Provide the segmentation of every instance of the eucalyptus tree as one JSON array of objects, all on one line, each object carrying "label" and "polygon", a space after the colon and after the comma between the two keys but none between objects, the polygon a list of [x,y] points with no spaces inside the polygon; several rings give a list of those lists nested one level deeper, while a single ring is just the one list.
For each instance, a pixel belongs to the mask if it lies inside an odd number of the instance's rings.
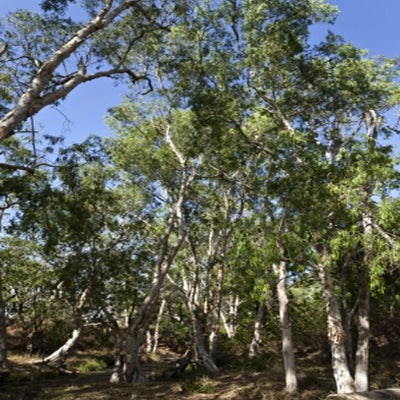
[{"label": "eucalyptus tree", "polygon": [[146,58],[146,48],[162,40],[163,34],[169,30],[184,11],[185,2],[164,2],[128,0],[122,1],[106,0],[82,1],[82,14],[88,19],[83,23],[80,18],[73,18],[69,15],[68,8],[70,1],[43,1],[41,5],[44,12],[40,14],[27,10],[19,10],[4,19],[0,35],[1,48],[0,52],[1,92],[11,87],[11,95],[6,103],[7,112],[0,118],[0,142],[21,130],[21,126],[44,107],[56,104],[64,99],[70,92],[83,83],[104,77],[113,78],[125,75],[132,83],[147,82],[143,92],[151,91],[151,82],[148,75],[149,62]]},{"label": "eucalyptus tree", "polygon": [[[379,226],[372,222],[379,205],[372,198],[388,197],[388,188],[395,186],[396,176],[395,164],[388,147],[377,145],[377,137],[372,137],[371,132],[377,134],[381,127],[388,133],[392,128],[386,124],[384,113],[397,102],[398,88],[394,80],[397,72],[394,62],[369,60],[360,51],[330,35],[325,43],[318,46],[316,54],[311,50],[307,52],[313,80],[297,100],[292,95],[290,99],[279,98],[282,103],[278,108],[287,116],[280,122],[286,126],[286,132],[280,133],[281,146],[287,139],[292,148],[281,148],[281,158],[271,171],[275,176],[273,186],[281,201],[281,205],[302,227],[302,237],[311,244],[311,248],[304,247],[304,251],[310,254],[310,248],[318,260],[313,262],[320,277],[327,306],[328,326],[328,337],[331,345],[333,369],[339,393],[366,389],[368,364],[368,303],[370,279],[381,267],[376,270],[374,264],[374,248],[381,241],[371,232],[373,224],[379,232]],[[351,373],[353,368],[348,365],[345,345],[346,339],[331,274],[335,267],[350,270],[354,268],[362,278],[359,296],[354,295],[354,310],[358,309],[358,339],[354,379]],[[296,77],[296,89],[306,82],[302,74],[296,75],[292,73],[291,78]],[[350,253],[353,267],[346,258]],[[364,259],[360,258],[360,252],[364,254]],[[290,108],[283,109],[288,103]],[[292,115],[288,118],[289,109]]]},{"label": "eucalyptus tree", "polygon": [[[52,303],[58,302],[61,309],[65,310],[65,318],[70,321],[74,327],[71,338],[62,346],[50,355],[44,358],[43,362],[57,365],[62,364],[80,337],[85,326],[100,315],[103,300],[115,295],[115,279],[123,279],[122,273],[127,267],[128,260],[137,255],[137,244],[134,240],[140,241],[133,231],[137,227],[128,213],[132,213],[132,204],[128,210],[121,192],[118,188],[118,177],[104,151],[100,138],[91,137],[85,142],[62,151],[53,174],[54,181],[49,185],[42,187],[21,206],[14,227],[20,234],[31,238],[36,241],[40,249],[40,258],[42,263],[51,265],[54,275]],[[122,265],[114,265],[118,260]]]},{"label": "eucalyptus tree", "polygon": [[161,83],[161,89],[165,97],[151,107],[126,101],[123,105],[114,108],[109,119],[111,127],[116,131],[117,136],[113,141],[110,150],[115,163],[120,170],[125,181],[141,188],[140,190],[148,193],[156,218],[153,225],[153,237],[148,244],[152,252],[152,265],[148,273],[151,278],[151,282],[139,306],[130,320],[127,333],[125,353],[125,378],[128,382],[141,380],[144,378],[139,359],[140,349],[145,339],[145,335],[159,298],[161,289],[170,268],[187,235],[187,219],[190,215],[187,206],[187,193],[196,175],[196,164],[189,150],[180,144],[186,135],[192,135],[195,130],[192,124],[190,113],[174,109]]},{"label": "eucalyptus tree", "polygon": [[[6,311],[10,310],[8,300],[17,298],[15,290],[22,288],[11,278],[21,276],[27,277],[17,265],[26,261],[26,268],[34,262],[34,254],[31,258],[24,252],[17,251],[12,248],[14,243],[19,242],[12,239],[12,230],[11,219],[19,209],[29,198],[32,194],[36,192],[39,186],[45,184],[47,180],[46,173],[40,173],[32,175],[33,169],[27,166],[34,156],[32,150],[21,141],[12,138],[3,148],[0,153],[2,160],[2,166],[0,176],[0,218],[2,262],[2,270],[0,274],[0,317],[1,367],[7,367],[7,326],[7,315]],[[26,249],[30,248],[31,244],[29,240],[26,243]],[[20,301],[23,297],[26,301],[27,296],[21,294]],[[19,243],[20,249],[24,247],[23,242]],[[17,262],[18,256],[18,252],[21,252],[21,257]],[[9,257],[3,256],[9,253]]]}]

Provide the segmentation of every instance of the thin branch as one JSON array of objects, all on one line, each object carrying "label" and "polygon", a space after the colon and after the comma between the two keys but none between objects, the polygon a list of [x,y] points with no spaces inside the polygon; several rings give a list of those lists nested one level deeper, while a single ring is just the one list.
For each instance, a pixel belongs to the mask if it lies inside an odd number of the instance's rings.
[{"label": "thin branch", "polygon": [[27,172],[31,174],[33,174],[35,173],[35,169],[30,167],[19,165],[4,163],[0,162],[0,168],[8,169],[14,171],[18,170],[22,170]]}]

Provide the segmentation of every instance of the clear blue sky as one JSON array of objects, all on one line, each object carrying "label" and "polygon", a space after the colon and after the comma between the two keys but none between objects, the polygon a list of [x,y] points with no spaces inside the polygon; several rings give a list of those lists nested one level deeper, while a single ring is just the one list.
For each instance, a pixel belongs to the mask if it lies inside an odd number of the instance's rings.
[{"label": "clear blue sky", "polygon": [[[329,28],[357,46],[369,50],[371,55],[384,55],[390,57],[400,56],[400,0],[329,0],[330,3],[338,5],[341,11],[335,25]],[[105,136],[111,132],[104,122],[104,115],[109,107],[121,102],[124,88],[120,87],[115,87],[112,80],[103,79],[99,81],[87,83],[73,91],[59,107],[59,111],[66,115],[73,123],[67,124],[65,118],[57,111],[48,107],[37,116],[37,124],[42,127],[43,132],[56,135],[63,134],[70,141],[79,141],[85,138],[88,134],[92,133]],[[38,0],[0,0],[0,17],[4,16],[6,12],[20,8],[37,8]],[[318,26],[313,29],[313,37],[322,37],[327,27]]]}]

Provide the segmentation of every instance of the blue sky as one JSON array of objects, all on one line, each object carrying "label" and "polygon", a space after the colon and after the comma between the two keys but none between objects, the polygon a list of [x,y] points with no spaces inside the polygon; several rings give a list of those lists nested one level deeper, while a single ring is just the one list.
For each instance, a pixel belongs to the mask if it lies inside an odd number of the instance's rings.
[{"label": "blue sky", "polygon": [[[44,133],[66,136],[68,142],[81,141],[91,133],[104,136],[111,133],[104,121],[104,116],[108,108],[121,102],[124,91],[124,88],[116,86],[111,79],[103,79],[99,81],[87,83],[75,89],[61,105],[56,109],[49,107],[38,114],[36,123]],[[328,28],[360,48],[369,49],[371,55],[384,55],[392,58],[400,55],[400,0],[329,0],[330,3],[338,5],[341,11],[335,25]],[[6,12],[20,8],[37,8],[38,0],[0,0],[0,17],[4,16]],[[319,25],[312,29],[314,37],[322,37],[327,27]],[[64,114],[71,122],[67,123]]]}]

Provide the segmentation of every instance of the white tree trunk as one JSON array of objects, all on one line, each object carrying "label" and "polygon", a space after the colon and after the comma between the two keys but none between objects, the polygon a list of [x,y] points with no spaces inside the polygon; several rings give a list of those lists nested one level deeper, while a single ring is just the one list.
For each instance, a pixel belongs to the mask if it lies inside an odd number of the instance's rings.
[{"label": "white tree trunk", "polygon": [[[364,246],[364,264],[360,279],[360,296],[357,317],[357,347],[355,361],[355,386],[357,391],[368,391],[369,386],[368,377],[369,351],[370,327],[370,281],[369,268],[370,256],[368,246]],[[369,236],[372,235],[372,216],[364,212],[362,219],[364,232],[367,242]]]},{"label": "white tree trunk", "polygon": [[157,318],[154,332],[153,343],[152,353],[156,353],[158,348],[159,338],[160,325],[164,310],[166,304],[166,300],[164,299],[162,299],[158,315],[157,314]]},{"label": "white tree trunk", "polygon": [[117,326],[113,328],[114,334],[114,364],[112,372],[110,379],[110,383],[118,383],[122,380],[123,374],[123,359],[124,337],[124,332]]},{"label": "white tree trunk", "polygon": [[146,353],[150,353],[152,349],[152,335],[150,330],[149,328],[146,332],[146,344],[145,349]]},{"label": "white tree trunk", "polygon": [[278,264],[273,264],[274,273],[278,276],[277,290],[279,305],[279,310],[282,333],[282,350],[284,362],[285,373],[286,391],[290,394],[294,394],[298,392],[298,387],[295,363],[294,348],[289,310],[289,303],[286,282],[286,265],[284,261],[282,261]]},{"label": "white tree trunk", "polygon": [[50,355],[43,359],[43,363],[57,365],[62,365],[70,353],[73,348],[76,344],[82,332],[82,327],[77,327],[79,328],[74,329],[70,338],[66,342],[66,343]]},{"label": "white tree trunk", "polygon": [[326,266],[322,264],[318,264],[317,269],[322,287],[323,295],[325,301],[327,317],[327,332],[331,350],[333,374],[334,376],[338,393],[350,393],[355,391],[354,381],[351,375],[346,356],[346,339],[339,308],[329,273]]},{"label": "white tree trunk", "polygon": [[264,320],[264,318],[266,311],[266,305],[264,301],[260,301],[258,305],[256,316],[253,333],[253,338],[250,345],[249,350],[249,358],[253,358],[260,353],[261,343],[262,345],[261,331]]},{"label": "white tree trunk", "polygon": [[222,261],[218,266],[216,280],[216,284],[214,296],[214,300],[212,316],[211,325],[211,330],[209,338],[209,351],[210,357],[214,359],[217,351],[218,343],[218,338],[220,330],[221,312],[222,291],[224,278],[224,264]]},{"label": "white tree trunk", "polygon": [[356,391],[368,391],[369,386],[368,379],[369,348],[370,329],[369,312],[369,301],[370,293],[368,287],[363,288],[358,310],[357,323],[358,332],[356,356],[355,359],[356,363],[355,368],[355,385]]},{"label": "white tree trunk", "polygon": [[103,10],[92,20],[83,25],[73,36],[51,54],[43,63],[33,77],[25,92],[22,94],[17,103],[7,114],[0,119],[0,142],[12,135],[17,127],[46,106],[52,104],[66,96],[75,88],[82,83],[102,77],[109,77],[117,74],[126,73],[133,77],[135,76],[127,68],[113,68],[107,71],[101,71],[87,75],[85,70],[81,68],[66,81],[62,82],[53,91],[48,91],[49,84],[54,78],[55,72],[58,67],[62,66],[64,61],[68,58],[91,37],[97,32],[108,26],[126,10],[136,5],[137,0],[125,0],[111,10],[112,1],[108,1]]},{"label": "white tree trunk", "polygon": [[221,309],[221,317],[224,328],[227,334],[228,338],[232,339],[236,335],[237,327],[237,316],[240,303],[240,299],[238,295],[230,295],[228,303],[228,317]]}]

